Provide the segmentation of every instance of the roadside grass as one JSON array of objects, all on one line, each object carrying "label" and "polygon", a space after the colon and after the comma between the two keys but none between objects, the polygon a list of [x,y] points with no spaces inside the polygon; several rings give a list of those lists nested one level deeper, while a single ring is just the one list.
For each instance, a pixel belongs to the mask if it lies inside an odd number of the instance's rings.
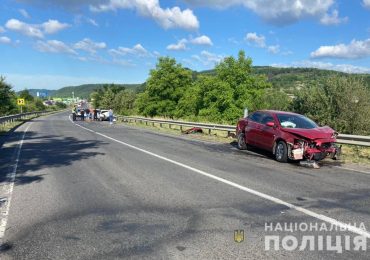
[{"label": "roadside grass", "polygon": [[131,121],[130,123],[125,122],[125,124],[134,126],[146,129],[150,129],[165,133],[174,134],[174,135],[191,136],[191,138],[207,141],[217,142],[224,143],[229,143],[235,139],[228,137],[227,136],[227,132],[223,131],[215,130],[211,130],[211,132],[209,135],[207,129],[204,130],[204,133],[199,133],[185,134],[182,132],[189,129],[192,127],[183,127],[181,128],[180,126],[174,125],[169,126],[168,124],[152,123],[147,122],[147,125],[144,121],[143,123],[137,122],[136,123]]},{"label": "roadside grass", "polygon": [[22,119],[18,119],[12,122],[8,122],[4,124],[0,124],[0,135],[4,135],[6,134],[13,129],[17,127],[25,122],[34,118],[36,118],[36,116],[32,116]]},{"label": "roadside grass", "polygon": [[[181,133],[191,127],[184,127],[180,130],[180,126],[171,125],[171,129],[168,124],[150,123],[145,123],[135,122],[131,121],[131,122],[125,124],[147,129],[155,130],[160,132],[172,134],[176,135],[189,136],[194,139],[223,143],[230,143],[236,139],[227,136],[227,131],[212,130],[210,135],[207,131],[209,130],[205,129],[204,133],[186,134]],[[342,144],[342,154],[340,162],[350,164],[362,164],[368,166],[370,165],[370,147],[365,147],[354,145],[348,145]]]},{"label": "roadside grass", "polygon": [[370,165],[370,147],[366,147],[354,145],[342,145],[342,161],[345,163],[354,163],[365,164]]}]

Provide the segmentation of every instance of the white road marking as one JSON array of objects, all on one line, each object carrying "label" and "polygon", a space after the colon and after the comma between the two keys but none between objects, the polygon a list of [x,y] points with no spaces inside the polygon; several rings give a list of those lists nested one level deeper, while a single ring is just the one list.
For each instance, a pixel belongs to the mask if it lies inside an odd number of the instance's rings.
[{"label": "white road marking", "polygon": [[292,204],[284,201],[278,198],[272,196],[252,189],[238,184],[236,183],[195,168],[174,160],[168,158],[124,142],[113,138],[104,134],[97,132],[75,123],[70,119],[72,123],[84,129],[106,138],[131,148],[157,158],[171,163],[202,175],[215,180],[259,197],[295,210],[304,214],[338,227],[342,228],[346,230],[365,237],[370,239],[370,234],[364,230],[357,227],[339,221],[330,217],[320,214],[314,212],[298,206]]},{"label": "white road marking", "polygon": [[12,172],[10,172],[7,176],[8,181],[3,187],[4,191],[6,191],[6,196],[3,198],[4,204],[1,208],[2,208],[1,212],[0,231],[0,242],[2,242],[6,229],[7,222],[8,218],[12,194],[14,187],[15,178],[21,153],[21,151],[23,144],[25,136],[27,132],[32,124],[32,122],[31,122],[26,129],[25,129],[21,138],[17,145],[16,156],[15,164],[14,164]]}]

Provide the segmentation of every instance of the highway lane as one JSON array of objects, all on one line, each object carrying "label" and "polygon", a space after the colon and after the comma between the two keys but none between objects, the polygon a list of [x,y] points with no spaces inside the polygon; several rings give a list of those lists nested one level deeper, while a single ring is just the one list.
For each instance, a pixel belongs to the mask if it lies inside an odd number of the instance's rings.
[{"label": "highway lane", "polygon": [[[2,250],[2,259],[97,259],[106,258],[169,259],[275,259],[350,258],[365,259],[369,257],[369,253],[351,250],[339,254],[334,251],[265,250],[264,235],[295,235],[301,243],[303,235],[343,235],[356,236],[351,232],[265,232],[265,223],[324,223],[315,218],[198,174],[193,171],[126,146],[72,124],[66,113],[37,119],[20,127],[9,138],[0,151],[1,176],[7,173],[14,165],[16,145],[24,130],[28,127],[20,156]],[[323,215],[347,223],[362,223],[370,229],[370,176],[337,168],[324,167],[319,170],[306,169],[293,164],[280,164],[263,155],[236,151],[231,145],[217,144],[192,140],[119,125],[110,126],[104,122],[77,122],[91,130],[186,165],[195,168]],[[245,242],[234,243],[233,232],[237,229],[245,229]]]}]

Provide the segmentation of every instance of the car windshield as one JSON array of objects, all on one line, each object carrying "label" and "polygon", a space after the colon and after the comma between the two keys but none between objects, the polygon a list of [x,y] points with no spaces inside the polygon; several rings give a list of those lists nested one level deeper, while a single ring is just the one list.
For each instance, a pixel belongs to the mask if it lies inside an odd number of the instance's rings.
[{"label": "car windshield", "polygon": [[286,114],[278,114],[277,116],[281,126],[284,128],[295,128],[308,129],[312,129],[318,127],[318,126],[315,122],[308,118],[302,115]]}]

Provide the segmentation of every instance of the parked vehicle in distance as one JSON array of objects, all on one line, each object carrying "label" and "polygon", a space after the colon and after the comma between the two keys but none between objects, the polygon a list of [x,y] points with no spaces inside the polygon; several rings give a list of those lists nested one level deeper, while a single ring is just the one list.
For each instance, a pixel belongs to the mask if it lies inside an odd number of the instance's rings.
[{"label": "parked vehicle in distance", "polygon": [[[98,116],[98,120],[103,121],[108,121],[109,119],[109,110],[101,109],[100,111],[99,109]],[[113,115],[113,121],[116,121],[116,116]]]},{"label": "parked vehicle in distance", "polygon": [[247,117],[239,120],[236,129],[236,133],[238,140],[238,148],[242,150],[247,149],[248,145],[270,151],[274,154],[276,160],[280,162],[286,162],[289,160],[300,160],[305,159],[319,161],[329,156],[333,159],[337,159],[342,149],[336,145],[336,138],[338,133],[328,126],[320,127],[312,120],[302,115],[294,113],[288,112],[268,110],[263,110],[254,112]]}]

